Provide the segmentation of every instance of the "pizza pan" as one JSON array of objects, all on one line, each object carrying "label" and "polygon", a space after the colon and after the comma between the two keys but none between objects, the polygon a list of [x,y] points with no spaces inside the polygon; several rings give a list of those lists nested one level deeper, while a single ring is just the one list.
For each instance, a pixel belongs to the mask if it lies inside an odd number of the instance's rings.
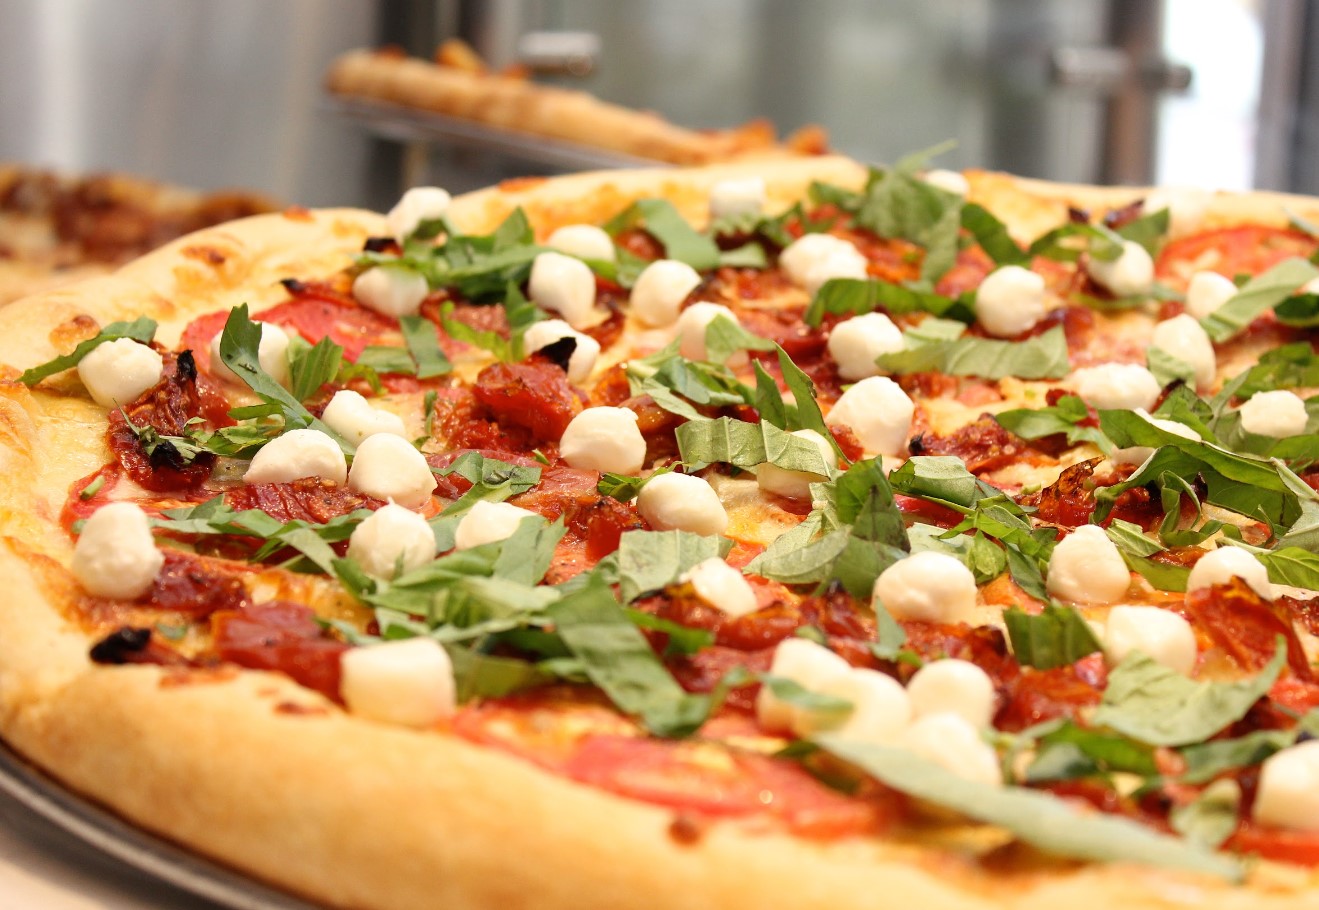
[{"label": "pizza pan", "polygon": [[136,828],[100,806],[70,791],[29,763],[0,740],[0,794],[8,795],[25,808],[98,851],[157,879],[231,910],[320,910],[317,906],[253,880],[235,871],[189,852],[173,843]]}]

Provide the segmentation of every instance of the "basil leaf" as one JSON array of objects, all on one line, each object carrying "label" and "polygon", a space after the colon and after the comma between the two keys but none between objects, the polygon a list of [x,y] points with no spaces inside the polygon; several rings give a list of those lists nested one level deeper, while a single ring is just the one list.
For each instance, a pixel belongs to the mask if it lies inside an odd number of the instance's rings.
[{"label": "basil leaf", "polygon": [[694,469],[713,463],[725,463],[744,468],[752,468],[767,462],[786,469],[828,476],[831,472],[818,447],[811,441],[794,436],[767,423],[749,423],[725,417],[714,419],[690,420],[677,428],[676,435],[679,451],[684,462]]},{"label": "basil leaf", "polygon": [[1297,730],[1259,730],[1236,738],[1212,740],[1187,746],[1181,749],[1180,753],[1187,767],[1179,779],[1184,783],[1195,785],[1206,783],[1223,773],[1259,764],[1275,753],[1292,745],[1296,741]]},{"label": "basil leaf", "polygon": [[980,246],[987,253],[997,266],[1010,265],[1026,265],[1029,261],[1029,257],[1010,235],[1004,223],[987,209],[976,203],[965,203],[961,212],[961,226],[973,235]]},{"label": "basil leaf", "polygon": [[621,502],[629,502],[636,498],[642,487],[649,478],[647,477],[625,475],[611,472],[604,472],[597,486],[597,492],[609,496]]},{"label": "basil leaf", "polygon": [[355,449],[329,427],[313,415],[291,394],[261,369],[258,353],[261,336],[261,327],[249,318],[247,304],[243,304],[230,311],[221,336],[219,351],[221,360],[265,403],[275,409],[284,420],[286,429],[307,428],[319,430],[335,441],[350,456]]},{"label": "basil leaf", "polygon": [[1112,446],[1097,426],[1079,425],[1091,415],[1083,400],[1074,395],[1065,395],[1053,406],[1035,409],[1024,408],[1001,412],[993,417],[1004,428],[1023,439],[1032,440],[1063,433],[1069,445],[1075,445],[1081,442],[1090,442],[1104,450],[1111,451]]},{"label": "basil leaf", "polygon": [[854,534],[865,540],[882,543],[905,550],[910,548],[902,515],[897,507],[880,458],[876,457],[856,462],[835,480],[824,485],[824,496],[832,508],[837,521],[851,526]]},{"label": "basil leaf", "polygon": [[462,515],[478,501],[500,502],[531,489],[540,481],[541,467],[517,465],[484,456],[477,452],[464,452],[446,468],[434,471],[442,477],[457,473],[472,484],[471,488],[458,499],[443,510],[442,516]]},{"label": "basil leaf", "polygon": [[715,317],[707,326],[705,332],[706,360],[715,363],[726,363],[733,354],[747,350],[765,351],[772,350],[777,346],[773,341],[756,335],[742,328],[740,324],[722,314]]},{"label": "basil leaf", "polygon": [[865,193],[865,199],[855,215],[857,224],[885,237],[906,239],[921,246],[926,250],[921,271],[922,280],[933,284],[955,263],[961,219],[962,198],[936,187],[917,176],[907,163],[901,163],[888,173],[874,173]]},{"label": "basil leaf", "polygon": [[1244,869],[1239,862],[1154,831],[1132,820],[1083,808],[1046,793],[1014,787],[997,787],[965,779],[905,750],[821,734],[814,741],[830,753],[854,765],[895,790],[1008,830],[1021,840],[1049,853],[1079,859],[1106,862],[1127,862],[1206,873],[1237,881],[1244,880]]},{"label": "basil leaf", "polygon": [[668,636],[663,656],[680,655],[692,656],[715,642],[715,634],[709,630],[689,627],[633,608],[627,608],[625,612],[628,618],[640,629],[658,632]]},{"label": "basil leaf", "polygon": [[836,696],[811,691],[792,679],[763,673],[760,678],[762,683],[780,700],[816,716],[823,725],[836,726],[846,721],[853,711],[854,707],[850,701]]},{"label": "basil leaf", "polygon": [[995,380],[1011,376],[1027,379],[1061,378],[1070,372],[1066,337],[1061,326],[1056,326],[1039,335],[1018,342],[970,337],[962,337],[954,340],[929,342],[912,346],[911,332],[906,333],[908,350],[880,355],[875,362],[883,371],[901,375],[917,372],[937,371],[960,376],[975,376]]},{"label": "basil leaf", "polygon": [[1257,557],[1266,567],[1270,581],[1275,583],[1313,590],[1319,590],[1319,554],[1296,546],[1285,546],[1277,549],[1258,552]]},{"label": "basil leaf", "polygon": [[1239,377],[1236,394],[1244,399],[1249,398],[1261,391],[1302,387],[1319,386],[1319,356],[1308,342],[1299,342],[1292,344],[1284,345],[1264,353],[1259,357],[1258,362]]},{"label": "basil leaf", "polygon": [[753,362],[753,367],[756,377],[756,387],[753,399],[753,404],[763,422],[767,422],[781,429],[790,430],[796,426],[796,406],[790,407],[784,400],[783,394],[774,380],[758,360]]},{"label": "basil leaf", "polygon": [[30,387],[50,376],[78,365],[85,356],[101,344],[123,338],[130,338],[145,345],[153,340],[157,325],[154,320],[146,317],[140,317],[132,322],[114,322],[104,326],[97,335],[78,344],[72,352],[27,370],[18,377],[18,381]]},{"label": "basil leaf", "polygon": [[1147,347],[1146,352],[1147,367],[1162,387],[1166,387],[1176,382],[1182,382],[1192,387],[1195,383],[1195,369],[1187,362],[1158,347]]},{"label": "basil leaf", "polygon": [[825,422],[817,401],[814,383],[806,373],[779,346],[777,354],[781,374],[789,392],[795,399],[795,421],[801,429],[812,429],[830,443],[838,454],[843,455]]},{"label": "basil leaf", "polygon": [[964,513],[970,510],[979,499],[1000,493],[969,472],[961,458],[954,456],[913,456],[889,474],[889,481],[895,491],[948,506]]},{"label": "basil leaf", "polygon": [[1106,726],[1151,745],[1182,746],[1204,741],[1242,718],[1255,702],[1271,688],[1286,662],[1286,647],[1279,635],[1277,653],[1256,678],[1234,682],[1193,681],[1138,652],[1129,655],[1110,672],[1102,702],[1094,716],[1094,724]]},{"label": "basil leaf", "polygon": [[1300,258],[1292,258],[1283,261],[1248,281],[1237,294],[1200,322],[1213,341],[1220,342],[1225,341],[1240,332],[1256,318],[1291,297],[1299,287],[1319,276],[1319,268]]},{"label": "basil leaf", "polygon": [[[351,366],[345,363],[344,367],[352,366],[360,370],[370,371],[367,376],[369,382],[374,377],[373,389],[379,387],[379,374],[415,375],[416,369],[415,362],[407,350],[398,347],[373,345],[365,347]],[[346,376],[346,370],[341,368],[339,377],[342,381]]]},{"label": "basil leaf", "polygon": [[768,268],[768,257],[763,246],[756,242],[750,242],[736,248],[720,252],[718,263],[720,267],[763,269]]},{"label": "basil leaf", "polygon": [[1165,208],[1146,214],[1127,223],[1116,229],[1116,233],[1125,240],[1134,241],[1142,246],[1152,257],[1158,254],[1160,246],[1168,234],[1170,222],[1170,211]]},{"label": "basil leaf", "polygon": [[1014,605],[1002,613],[1013,652],[1020,664],[1044,670],[1070,665],[1082,658],[1101,650],[1101,646],[1089,625],[1075,609],[1057,604],[1047,604],[1039,615],[1030,615]]},{"label": "basil leaf", "polygon": [[405,316],[399,318],[400,326],[407,351],[415,365],[415,374],[420,380],[447,374],[452,371],[452,365],[439,346],[436,328],[431,321],[419,316]]},{"label": "basil leaf", "polygon": [[710,707],[710,699],[687,694],[660,662],[643,635],[630,620],[606,584],[597,581],[551,605],[548,612],[557,633],[591,679],[623,713],[639,717],[652,734],[669,737],[689,735],[703,723]]},{"label": "basil leaf", "polygon": [[637,201],[603,226],[612,237],[632,227],[641,226],[664,246],[666,258],[682,261],[698,271],[708,271],[718,267],[720,260],[720,251],[713,239],[697,231],[688,223],[671,203],[662,199],[645,199]]},{"label": "basil leaf", "polygon": [[777,538],[767,549],[752,560],[746,567],[746,572],[791,585],[819,583],[831,577],[835,563],[846,548],[851,537],[849,528],[838,528],[825,533],[820,513],[814,513],[796,527]]},{"label": "basil leaf", "polygon": [[975,321],[974,309],[968,300],[949,298],[935,293],[912,289],[893,283],[869,279],[835,278],[825,282],[816,293],[803,316],[803,321],[814,328],[820,325],[825,314],[848,315],[862,315],[882,308],[888,315],[900,315],[922,312],[953,319],[969,324]]},{"label": "basil leaf", "polygon": [[514,658],[487,654],[452,643],[444,643],[454,670],[457,700],[461,705],[477,698],[498,698],[543,685],[551,681],[551,677],[531,663]]},{"label": "basil leaf", "polygon": [[288,359],[291,380],[290,392],[297,401],[305,401],[313,396],[325,384],[332,381],[338,373],[343,359],[343,349],[326,335],[313,346],[307,346],[298,335],[290,341],[302,342],[301,349],[296,353],[291,342]]},{"label": "basil leaf", "polygon": [[977,585],[983,585],[999,577],[1007,569],[1007,557],[1005,551],[980,532],[970,535],[960,533],[949,537],[943,529],[928,524],[918,523],[911,526],[907,531],[912,553],[929,550],[952,556],[960,561],[972,571]]},{"label": "basil leaf", "polygon": [[1275,307],[1275,314],[1280,323],[1295,327],[1307,328],[1319,326],[1319,294],[1311,293],[1299,293],[1287,298]]},{"label": "basil leaf", "polygon": [[538,585],[549,569],[555,555],[557,545],[567,531],[562,516],[553,523],[530,517],[521,520],[513,534],[504,540],[492,568],[494,575],[498,578],[528,586]]},{"label": "basil leaf", "polygon": [[1033,241],[1027,252],[1030,258],[1038,256],[1057,261],[1077,262],[1083,253],[1102,261],[1113,261],[1121,255],[1124,238],[1115,232],[1101,225],[1084,223],[1068,223],[1052,230]]},{"label": "basil leaf", "polygon": [[660,590],[677,581],[678,577],[705,559],[725,556],[731,547],[731,541],[725,538],[699,535],[682,531],[656,531],[634,530],[624,532],[620,537],[617,559],[620,590],[625,602],[631,602],[643,594]]},{"label": "basil leaf", "polygon": [[1024,779],[1032,783],[1081,778],[1098,774],[1129,773],[1151,778],[1158,774],[1153,748],[1122,736],[1081,727],[1068,720],[1039,735],[1039,755],[1028,768]]},{"label": "basil leaf", "polygon": [[1184,805],[1174,806],[1170,812],[1169,819],[1172,828],[1189,842],[1210,849],[1218,848],[1233,834],[1239,825],[1242,796],[1240,785],[1234,780],[1220,780],[1206,788],[1194,802]]}]

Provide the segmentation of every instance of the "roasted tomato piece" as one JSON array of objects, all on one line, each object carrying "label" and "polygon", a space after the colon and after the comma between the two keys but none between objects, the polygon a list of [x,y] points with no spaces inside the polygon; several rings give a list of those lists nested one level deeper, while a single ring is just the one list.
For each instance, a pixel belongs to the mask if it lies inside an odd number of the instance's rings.
[{"label": "roasted tomato piece", "polygon": [[1039,454],[1026,442],[1008,431],[987,414],[948,435],[921,433],[910,441],[909,450],[912,455],[949,455],[961,458],[969,471],[976,474],[997,470],[1022,461],[1038,460]]},{"label": "roasted tomato piece", "polygon": [[140,430],[150,427],[158,437],[185,435],[189,419],[200,416],[201,400],[198,390],[196,366],[191,354],[186,351],[180,354],[165,354],[162,379],[133,403],[109,413],[108,444],[131,479],[151,492],[176,492],[194,489],[209,479],[214,460],[213,454],[201,453],[188,462],[169,441],[156,439],[149,453],[128,422]]},{"label": "roasted tomato piece", "polygon": [[316,621],[314,612],[304,605],[274,601],[240,610],[224,610],[211,615],[216,657],[246,668],[272,670],[282,672],[300,684],[320,692],[333,700],[339,701],[340,657],[350,646],[327,635]]},{"label": "roasted tomato piece", "polygon": [[1227,584],[1188,591],[1184,604],[1184,609],[1203,646],[1217,650],[1243,671],[1254,673],[1262,669],[1275,654],[1277,637],[1281,636],[1286,644],[1290,671],[1298,680],[1309,681],[1315,678],[1285,606],[1271,603],[1261,597],[1240,578],[1233,578]]},{"label": "roasted tomato piece", "polygon": [[226,504],[235,510],[258,509],[283,522],[298,520],[320,524],[362,508],[377,509],[385,503],[317,477],[307,477],[284,483],[265,483],[245,484],[226,493]]},{"label": "roasted tomato piece", "polygon": [[570,421],[582,408],[582,403],[559,367],[545,360],[533,358],[521,363],[497,363],[483,369],[472,386],[476,400],[482,404],[497,424],[526,428],[536,440],[557,443]]}]

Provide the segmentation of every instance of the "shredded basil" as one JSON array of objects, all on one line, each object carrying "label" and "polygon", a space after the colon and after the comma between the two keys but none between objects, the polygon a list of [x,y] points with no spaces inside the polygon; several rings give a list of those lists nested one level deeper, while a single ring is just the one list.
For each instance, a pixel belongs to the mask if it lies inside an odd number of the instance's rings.
[{"label": "shredded basil", "polygon": [[1276,307],[1295,293],[1297,288],[1319,276],[1319,268],[1300,258],[1290,258],[1250,279],[1237,294],[1200,322],[1213,341],[1222,342],[1234,336],[1265,312]]},{"label": "shredded basil", "polygon": [[905,334],[908,350],[880,355],[875,362],[883,371],[903,375],[916,372],[936,371],[959,376],[975,376],[995,380],[1011,376],[1027,379],[1061,378],[1071,372],[1066,337],[1061,326],[1056,326],[1037,336],[1018,342],[972,337],[960,337],[950,340],[922,341],[910,330]]},{"label": "shredded basil", "polygon": [[987,253],[997,266],[1012,265],[1026,265],[1029,261],[1028,255],[1011,236],[1005,224],[987,209],[977,203],[965,203],[961,212],[961,226],[973,235],[980,246]]},{"label": "shredded basil", "polygon": [[994,415],[994,419],[1007,430],[1024,439],[1033,440],[1064,433],[1069,445],[1075,445],[1081,442],[1090,442],[1106,451],[1112,451],[1112,445],[1097,426],[1081,425],[1091,416],[1084,401],[1075,395],[1065,395],[1053,406],[1035,409],[1025,408],[1005,411]]},{"label": "shredded basil", "polygon": [[499,502],[531,489],[539,482],[542,472],[540,467],[517,465],[492,458],[488,458],[477,452],[464,452],[447,467],[434,472],[442,476],[457,473],[472,484],[471,488],[442,512],[443,516],[455,516],[463,514],[479,501]]},{"label": "shredded basil", "polygon": [[431,321],[419,316],[408,316],[404,315],[399,320],[404,342],[415,367],[415,374],[420,380],[447,374],[452,371],[452,365],[439,346],[436,328]]},{"label": "shredded basil", "polygon": [[102,344],[122,338],[129,338],[140,343],[147,344],[153,340],[157,326],[155,321],[146,317],[140,317],[132,322],[114,322],[107,325],[95,336],[78,344],[73,351],[27,370],[18,377],[18,381],[26,385],[31,386],[52,375],[77,366],[86,355]]},{"label": "shredded basil", "polygon": [[664,246],[666,258],[682,261],[698,271],[710,271],[720,264],[720,250],[711,238],[695,230],[669,201],[660,199],[645,199],[635,202],[604,225],[604,229],[613,237],[625,230],[640,226]]},{"label": "shredded basil", "polygon": [[679,576],[706,559],[725,556],[733,544],[726,538],[699,535],[682,531],[656,531],[634,530],[624,532],[620,537],[617,559],[620,590],[625,602],[629,603],[643,594],[659,590],[675,582]]},{"label": "shredded basil", "polygon": [[788,470],[801,471],[828,477],[832,471],[817,446],[811,441],[794,436],[767,423],[750,423],[727,417],[714,419],[693,419],[679,426],[676,431],[677,442],[682,459],[691,469],[696,470],[713,463],[724,463],[750,469],[766,462]]},{"label": "shredded basil", "polygon": [[825,314],[846,315],[861,315],[880,309],[890,315],[899,315],[921,312],[957,320],[969,324],[976,320],[970,292],[957,298],[949,298],[936,293],[909,288],[902,285],[877,280],[836,278],[825,282],[816,293],[803,316],[803,322],[812,327],[820,326]]},{"label": "shredded basil", "polygon": [[1015,606],[1003,611],[1003,618],[1014,655],[1021,665],[1045,670],[1070,665],[1082,658],[1101,650],[1101,645],[1087,622],[1074,608],[1056,604],[1047,604],[1041,613],[1032,615]]}]

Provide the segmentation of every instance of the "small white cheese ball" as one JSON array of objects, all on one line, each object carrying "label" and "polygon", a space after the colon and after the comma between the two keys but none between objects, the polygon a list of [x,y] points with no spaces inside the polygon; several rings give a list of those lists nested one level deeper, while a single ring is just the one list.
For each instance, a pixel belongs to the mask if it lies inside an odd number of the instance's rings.
[{"label": "small white cheese ball", "polygon": [[711,218],[723,218],[744,215],[757,215],[761,213],[768,197],[764,177],[757,176],[719,180],[711,187],[709,201]]},{"label": "small white cheese ball", "polygon": [[555,319],[538,321],[528,328],[523,336],[524,348],[527,354],[533,353],[564,338],[573,338],[576,343],[568,362],[567,375],[570,382],[581,384],[588,379],[600,354],[600,344],[591,336],[575,331],[566,321]]},{"label": "small white cheese ball", "polygon": [[1114,663],[1119,662],[1129,654],[1138,651],[1180,674],[1189,676],[1195,667],[1197,656],[1197,645],[1194,631],[1187,620],[1175,613],[1157,607],[1141,606],[1115,606],[1110,611],[1100,636],[1107,656]]},{"label": "small white cheese ball", "polygon": [[[827,480],[827,476],[810,472],[785,469],[770,463],[763,463],[756,468],[757,483],[762,490],[792,499],[810,499],[809,485]],[[837,467],[837,455],[831,443],[815,430],[804,429],[791,432],[791,435],[812,442],[819,450],[826,464],[832,469]]]},{"label": "small white cheese ball", "polygon": [[690,584],[698,597],[710,605],[733,617],[745,616],[759,609],[755,592],[741,571],[735,568],[719,557],[711,557],[695,565],[679,577],[679,582]]},{"label": "small white cheese ball", "polygon": [[147,592],[164,563],[164,555],[157,547],[151,532],[149,516],[138,506],[128,502],[115,502],[103,506],[87,519],[75,544],[71,566],[73,574],[85,590],[92,595],[123,600],[136,599]]},{"label": "small white cheese ball", "polygon": [[399,436],[386,433],[369,436],[358,445],[348,476],[348,485],[354,491],[380,499],[391,500],[406,508],[412,509],[419,508],[428,502],[438,483],[424,455],[407,440]]},{"label": "small white cheese ball", "polygon": [[1153,214],[1166,209],[1169,213],[1169,236],[1176,237],[1200,230],[1212,195],[1203,189],[1187,187],[1163,187],[1153,191],[1145,198],[1142,208],[1143,214]]},{"label": "small white cheese ball", "polygon": [[884,673],[869,669],[849,668],[847,672],[827,679],[811,691],[848,701],[852,707],[844,720],[821,712],[797,711],[791,731],[802,738],[826,730],[840,737],[874,743],[892,743],[904,732],[912,717],[912,707],[907,692],[899,682]]},{"label": "small white cheese ball", "polygon": [[1188,364],[1194,370],[1196,386],[1204,391],[1212,386],[1217,371],[1216,357],[1211,340],[1201,325],[1193,316],[1185,313],[1156,324],[1151,335],[1150,347],[1158,348]]},{"label": "small white cheese ball", "polygon": [[963,563],[949,555],[932,551],[921,551],[902,559],[885,569],[875,581],[872,598],[878,610],[882,606],[894,619],[952,623],[973,621],[977,602],[977,589],[973,574]]},{"label": "small white cheese ball", "polygon": [[482,500],[473,505],[460,521],[454,533],[455,549],[463,550],[506,539],[512,535],[525,518],[537,516],[537,513],[503,502],[491,502]]},{"label": "small white cheese ball", "polygon": [[[1169,433],[1186,439],[1199,441],[1200,437],[1196,432],[1186,425],[1174,420],[1154,417],[1144,410],[1137,408],[1136,412],[1149,423]],[[1110,457],[1115,464],[1143,464],[1155,451],[1153,447],[1139,446],[1128,447],[1116,449]]]},{"label": "small white cheese ball", "polygon": [[1274,596],[1266,567],[1252,553],[1238,547],[1222,546],[1201,557],[1193,566],[1187,579],[1187,593],[1227,583],[1234,577],[1238,577],[1263,598],[1270,601]]},{"label": "small white cheese ball", "polygon": [[995,711],[996,693],[993,681],[979,666],[968,661],[957,659],[944,659],[927,663],[912,676],[906,687],[915,717],[922,717],[942,713],[951,713],[959,715],[979,730],[990,728]]},{"label": "small white cheese ball", "polygon": [[322,421],[353,446],[358,446],[369,436],[382,433],[405,437],[407,433],[402,418],[391,412],[373,407],[361,394],[347,388],[336,392],[323,411]]},{"label": "small white cheese ball", "polygon": [[856,381],[881,373],[875,362],[881,354],[893,353],[904,350],[905,344],[901,331],[886,314],[875,312],[854,317],[844,321],[833,328],[828,339],[828,351],[836,362],[839,374],[845,381]]},{"label": "small white cheese ball", "polygon": [[386,216],[386,223],[391,235],[401,243],[414,233],[423,221],[441,218],[447,211],[451,202],[451,195],[446,191],[437,187],[416,187],[406,191],[399,201]]},{"label": "small white cheese ball", "polygon": [[456,684],[450,659],[440,642],[428,637],[417,637],[350,649],[341,656],[340,694],[351,714],[379,722],[425,729],[456,711]]},{"label": "small white cheese ball", "polygon": [[728,516],[716,492],[704,479],[695,476],[671,472],[652,477],[643,485],[637,498],[638,513],[656,530],[682,530],[705,536],[722,534],[727,527]]},{"label": "small white cheese ball", "polygon": [[1231,280],[1215,272],[1209,271],[1198,271],[1192,277],[1188,285],[1185,302],[1187,311],[1197,319],[1203,320],[1216,311],[1225,303],[1237,294],[1239,289]]},{"label": "small white cheese ball", "polygon": [[637,425],[637,414],[626,407],[592,407],[585,409],[572,418],[560,441],[560,457],[573,468],[637,475],[643,466],[646,452],[646,442]]},{"label": "small white cheese ball", "polygon": [[796,240],[783,250],[778,262],[790,280],[813,295],[827,281],[836,278],[848,278],[863,279],[867,277],[868,261],[855,245],[845,239],[826,233],[810,233]]},{"label": "small white cheese ball", "polygon": [[1109,604],[1121,599],[1131,585],[1131,574],[1117,548],[1100,526],[1083,524],[1055,545],[1049,561],[1046,583],[1047,590],[1055,596],[1070,603],[1093,604]]},{"label": "small white cheese ball", "polygon": [[83,357],[77,367],[79,379],[97,404],[108,409],[114,409],[130,403],[159,382],[163,371],[163,357],[150,347],[128,338],[120,338],[99,345]]},{"label": "small white cheese ball", "polygon": [[887,455],[905,454],[915,407],[912,401],[897,383],[887,377],[873,376],[861,380],[843,393],[825,418],[826,425],[850,427],[866,452]]},{"label": "small white cheese ball", "polygon": [[345,455],[339,444],[324,432],[312,429],[295,429],[286,432],[263,446],[253,458],[243,478],[245,483],[286,483],[305,477],[318,477],[340,486],[347,481],[347,465]]},{"label": "small white cheese ball", "polygon": [[[809,691],[820,692],[823,686],[850,673],[852,668],[844,659],[827,648],[809,640],[795,636],[784,639],[776,646],[769,671],[770,676],[791,680]],[[798,727],[807,711],[777,697],[768,685],[761,686],[756,705],[757,717],[761,726],[770,732],[789,732]]]},{"label": "small white cheese ball", "polygon": [[1125,363],[1107,363],[1075,370],[1069,377],[1070,385],[1082,399],[1096,409],[1147,409],[1154,406],[1162,390],[1159,382],[1147,368],[1141,365]]},{"label": "small white cheese ball", "polygon": [[1276,438],[1283,438],[1304,433],[1308,420],[1305,402],[1293,392],[1286,390],[1274,390],[1257,393],[1243,404],[1239,410],[1242,428],[1248,432]]},{"label": "small white cheese ball", "polygon": [[580,259],[557,252],[545,252],[536,256],[533,262],[528,285],[528,295],[533,302],[547,310],[559,313],[568,324],[577,330],[599,322],[600,311],[595,307],[596,297],[595,277],[590,268]]},{"label": "small white cheese ball", "polygon": [[354,529],[349,539],[348,557],[356,561],[366,573],[374,577],[388,580],[418,568],[434,559],[437,549],[434,532],[426,520],[418,513],[400,505],[388,503],[363,521]]},{"label": "small white cheese ball", "polygon": [[1122,251],[1116,259],[1107,261],[1087,256],[1085,269],[1095,281],[1119,297],[1123,297],[1147,294],[1152,289],[1154,278],[1154,262],[1148,251],[1141,244],[1127,239],[1122,244]]},{"label": "small white cheese ball", "polygon": [[901,740],[902,747],[927,759],[960,777],[990,785],[1002,785],[1002,772],[996,751],[983,740],[977,727],[958,714],[944,712],[919,717],[907,728]]},{"label": "small white cheese ball", "polygon": [[1253,819],[1261,825],[1310,832],[1319,832],[1319,740],[1309,740],[1281,750],[1262,762],[1253,810]]},{"label": "small white cheese ball", "polygon": [[616,250],[612,239],[609,234],[597,226],[586,224],[574,224],[560,227],[550,234],[546,241],[546,245],[562,253],[585,259],[613,262],[616,261]]},{"label": "small white cheese ball", "polygon": [[630,293],[630,310],[633,316],[644,325],[652,327],[663,327],[673,324],[678,317],[681,306],[688,296],[702,281],[700,274],[688,264],[675,260],[660,259],[650,263],[638,276]]},{"label": "small white cheese ball", "polygon": [[970,190],[969,182],[963,174],[957,171],[945,169],[931,169],[924,174],[922,179],[927,183],[952,194],[963,197],[967,196]]},{"label": "small white cheese ball", "polygon": [[361,273],[353,282],[352,294],[363,306],[387,316],[416,315],[422,303],[429,294],[429,287],[425,277],[419,273],[403,267],[377,266]]},{"label": "small white cheese ball", "polygon": [[1034,327],[1047,313],[1044,277],[1021,266],[1009,265],[997,269],[985,278],[976,292],[975,301],[976,318],[984,329],[992,335],[1003,338],[1014,337]]},{"label": "small white cheese ball", "polygon": [[[292,381],[287,353],[290,341],[286,332],[278,326],[270,323],[258,323],[261,327],[261,335],[258,347],[258,361],[262,370],[275,381],[286,389]],[[242,384],[240,377],[221,360],[220,349],[222,332],[212,338],[210,349],[211,374],[222,381],[238,384]]]},{"label": "small white cheese ball", "polygon": [[722,315],[735,324],[741,325],[736,316],[727,306],[708,302],[695,302],[683,310],[677,319],[676,326],[677,337],[679,341],[679,352],[681,356],[690,360],[703,361],[709,360],[706,342],[706,331],[712,321]]}]

